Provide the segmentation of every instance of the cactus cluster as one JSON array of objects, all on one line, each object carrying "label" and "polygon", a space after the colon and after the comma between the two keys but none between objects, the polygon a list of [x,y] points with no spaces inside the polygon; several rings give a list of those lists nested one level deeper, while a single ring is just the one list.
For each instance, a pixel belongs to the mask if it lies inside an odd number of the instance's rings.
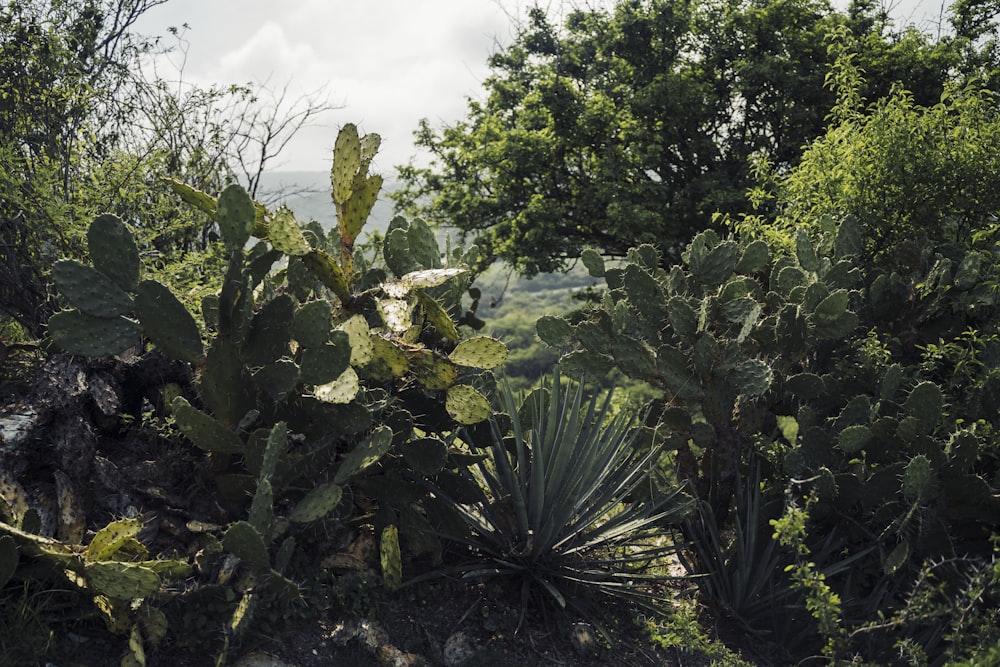
[{"label": "cactus cluster", "polygon": [[[89,237],[92,265],[62,261],[52,269],[58,289],[72,307],[51,318],[50,335],[58,347],[75,354],[110,355],[150,343],[164,355],[189,365],[195,391],[174,387],[166,404],[179,431],[211,457],[211,473],[222,501],[247,513],[225,529],[220,546],[248,567],[237,583],[242,599],[230,623],[233,633],[245,626],[263,591],[286,600],[297,595],[297,587],[282,574],[296,544],[292,532],[336,516],[347,484],[357,485],[380,503],[375,525],[382,540],[387,585],[398,585],[400,539],[414,551],[441,551],[416,503],[427,493],[410,474],[439,475],[456,466],[445,443],[455,428],[485,421],[492,412],[486,393],[491,383],[480,374],[502,365],[508,352],[502,342],[484,335],[462,340],[457,324],[476,249],[442,252],[432,230],[421,220],[393,219],[381,247],[388,271],[371,266],[355,246],[383,182],[368,169],[380,142],[377,135],[359,136],[354,125],[346,125],[337,137],[330,183],[338,227],[328,232],[315,223],[300,224],[288,208],[268,211],[237,185],[230,185],[216,198],[175,181],[166,181],[179,196],[214,219],[229,256],[219,292],[203,299],[200,324],[164,284],[141,279],[142,263],[131,235],[122,221],[107,215],[94,220]],[[138,567],[118,567],[124,585],[143,591],[153,586],[153,578]],[[101,583],[119,576],[114,565],[92,575]],[[287,510],[275,513],[278,499]]]}]

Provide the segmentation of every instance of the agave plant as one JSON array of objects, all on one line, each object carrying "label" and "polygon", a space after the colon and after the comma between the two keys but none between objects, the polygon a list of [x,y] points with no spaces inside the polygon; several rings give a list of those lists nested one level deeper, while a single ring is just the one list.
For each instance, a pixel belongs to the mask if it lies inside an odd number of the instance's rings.
[{"label": "agave plant", "polygon": [[639,586],[642,580],[663,579],[663,558],[675,548],[667,536],[667,525],[679,518],[688,504],[678,488],[665,492],[657,488],[654,476],[664,452],[656,447],[640,446],[638,416],[624,411],[613,415],[611,397],[586,396],[582,383],[561,384],[558,367],[549,381],[519,401],[505,381],[499,387],[500,412],[491,420],[490,441],[479,450],[479,460],[464,471],[476,491],[460,500],[436,486],[433,493],[462,517],[467,532],[444,536],[470,546],[473,559],[456,567],[467,578],[520,577],[523,606],[534,589],[541,588],[564,609],[569,604],[581,610],[582,591],[598,592],[650,602],[649,586]]}]

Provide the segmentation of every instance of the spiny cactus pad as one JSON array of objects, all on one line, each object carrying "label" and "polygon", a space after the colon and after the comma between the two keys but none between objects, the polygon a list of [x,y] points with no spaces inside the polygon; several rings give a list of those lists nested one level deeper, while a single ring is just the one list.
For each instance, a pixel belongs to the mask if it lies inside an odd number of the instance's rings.
[{"label": "spiny cactus pad", "polygon": [[334,484],[342,484],[355,475],[377,462],[392,447],[392,429],[385,426],[380,426],[364,441],[355,447],[341,462],[334,479]]},{"label": "spiny cactus pad", "polygon": [[358,375],[352,367],[348,367],[339,377],[332,381],[315,387],[313,392],[316,398],[327,403],[340,404],[348,404],[357,396],[360,386]]},{"label": "spiny cactus pad", "polygon": [[126,518],[115,521],[105,526],[97,532],[84,553],[84,560],[93,561],[107,560],[117,553],[128,540],[137,536],[143,527],[142,522],[138,519],[130,519]]},{"label": "spiny cactus pad", "polygon": [[304,383],[318,385],[329,383],[337,379],[350,366],[351,352],[347,334],[337,331],[337,342],[308,347],[303,350],[301,359],[300,378]]},{"label": "spiny cactus pad", "polygon": [[312,248],[295,219],[294,214],[287,208],[283,206],[274,213],[268,225],[268,237],[273,247],[289,256],[300,256],[305,255],[312,251]]},{"label": "spiny cactus pad", "polygon": [[127,314],[132,309],[132,301],[128,294],[112,279],[90,266],[85,265],[75,260],[64,259],[56,262],[52,269],[52,276],[60,293],[69,300],[71,304],[84,313],[95,317],[112,318]]},{"label": "spiny cactus pad", "polygon": [[488,370],[500,367],[506,361],[508,354],[507,346],[503,342],[487,336],[477,336],[460,342],[449,355],[452,362],[459,365]]},{"label": "spiny cactus pad", "polygon": [[331,483],[327,483],[314,487],[296,506],[288,518],[294,523],[307,523],[320,520],[324,518],[337,507],[341,500],[343,490],[341,486]]},{"label": "spiny cactus pad", "polygon": [[97,217],[89,227],[87,236],[89,254],[95,268],[110,278],[124,291],[133,291],[138,282],[141,269],[141,263],[137,247],[132,234],[118,217],[110,214],[106,214]]},{"label": "spiny cactus pad", "polygon": [[343,302],[347,302],[350,298],[350,289],[347,275],[341,266],[325,251],[318,249],[302,256],[303,263],[313,274]]},{"label": "spiny cactus pad", "polygon": [[253,231],[256,219],[256,208],[253,201],[243,187],[237,184],[231,184],[222,191],[217,202],[216,219],[225,242],[231,249],[240,249],[245,246]]},{"label": "spiny cactus pad", "polygon": [[334,147],[334,156],[331,174],[332,195],[335,203],[340,205],[346,202],[352,194],[354,179],[361,165],[361,144],[356,125],[348,123],[343,126],[339,132]]},{"label": "spiny cactus pad", "polygon": [[48,323],[49,334],[62,349],[69,353],[90,356],[101,356],[118,354],[139,343],[140,325],[132,320],[123,317],[107,318],[89,316],[77,310],[65,310],[57,313],[50,317]]},{"label": "spiny cactus pad", "polygon": [[478,423],[488,418],[493,413],[488,400],[480,392],[470,385],[460,384],[452,387],[448,390],[446,398],[446,410],[451,417],[461,424],[469,425]]},{"label": "spiny cactus pad", "polygon": [[263,570],[269,567],[270,560],[266,544],[260,532],[248,522],[240,521],[232,524],[227,530],[222,541],[225,549],[251,565],[256,570]]},{"label": "spiny cactus pad", "polygon": [[447,340],[457,341],[460,336],[455,324],[447,312],[442,305],[424,291],[419,290],[415,293],[417,298],[418,303],[423,310],[427,318],[438,333]]},{"label": "spiny cactus pad", "polygon": [[188,310],[173,294],[166,286],[156,281],[147,280],[138,284],[135,302],[136,314],[143,326],[143,330],[157,347],[169,356],[183,361],[196,362],[203,357],[203,348],[201,335],[196,322]]},{"label": "spiny cactus pad", "polygon": [[309,347],[322,345],[329,341],[332,324],[331,320],[333,311],[330,302],[324,299],[320,299],[306,302],[295,312],[292,324],[292,333],[294,337],[302,346]]},{"label": "spiny cactus pad", "polygon": [[157,573],[147,567],[137,564],[111,561],[86,563],[84,567],[84,575],[89,585],[95,592],[115,599],[130,600],[145,598],[159,590],[162,581]]},{"label": "spiny cactus pad", "polygon": [[176,397],[170,406],[178,426],[185,435],[198,447],[210,452],[229,453],[241,453],[244,447],[243,442],[236,433],[227,428],[210,416],[195,408],[184,397]]}]

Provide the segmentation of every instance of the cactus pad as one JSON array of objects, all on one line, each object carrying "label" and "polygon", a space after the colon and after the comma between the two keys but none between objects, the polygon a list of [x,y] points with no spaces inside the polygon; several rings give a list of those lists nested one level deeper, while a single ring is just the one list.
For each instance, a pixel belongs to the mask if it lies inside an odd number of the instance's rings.
[{"label": "cactus pad", "polygon": [[232,249],[242,249],[247,243],[255,225],[257,212],[253,201],[243,187],[236,184],[231,184],[225,188],[219,196],[215,217],[226,245]]},{"label": "cactus pad", "polygon": [[87,234],[89,255],[96,269],[113,280],[122,290],[133,291],[139,280],[141,265],[139,253],[131,233],[117,216],[106,214],[96,218],[90,226]]},{"label": "cactus pad", "polygon": [[159,575],[147,567],[137,564],[111,561],[103,562],[86,563],[84,567],[84,575],[90,587],[97,593],[114,599],[129,600],[145,598],[159,590],[161,583]]},{"label": "cactus pad", "polygon": [[288,519],[295,523],[307,523],[320,520],[324,518],[337,507],[341,500],[343,490],[341,486],[331,483],[326,483],[313,488],[295,507]]},{"label": "cactus pad", "polygon": [[407,352],[407,357],[410,369],[422,385],[428,389],[435,390],[445,390],[456,382],[458,374],[454,363],[448,359],[439,355],[428,349],[415,349]]},{"label": "cactus pad", "polygon": [[549,315],[544,315],[536,321],[536,332],[539,338],[548,345],[555,347],[565,347],[571,345],[574,335],[574,329],[572,325],[563,318]]},{"label": "cactus pad", "polygon": [[5,535],[0,538],[0,588],[3,588],[12,577],[17,568],[19,558],[16,544],[13,538],[9,535]]},{"label": "cactus pad", "polygon": [[356,446],[341,462],[334,479],[334,484],[342,484],[378,461],[387,453],[392,445],[392,429],[382,425],[374,431],[366,440]]},{"label": "cactus pad", "polygon": [[448,340],[455,341],[459,340],[460,335],[455,324],[443,306],[432,297],[422,290],[416,292],[417,301],[424,313],[435,329],[441,336]]},{"label": "cactus pad", "polygon": [[183,397],[176,397],[170,406],[177,424],[183,433],[198,447],[209,452],[230,453],[241,453],[244,448],[243,442],[236,433],[230,430],[210,416],[195,408]]},{"label": "cactus pad", "polygon": [[389,382],[404,375],[409,369],[409,362],[405,352],[393,342],[377,335],[369,339],[373,351],[370,360],[363,368],[365,375],[378,382]]},{"label": "cactus pad", "polygon": [[140,328],[138,323],[123,317],[107,318],[93,317],[76,310],[66,310],[54,314],[48,321],[48,333],[62,349],[69,353],[90,356],[101,356],[118,354],[139,343]]},{"label": "cactus pad", "polygon": [[359,379],[356,372],[352,367],[348,367],[341,375],[331,382],[314,387],[314,393],[316,398],[327,403],[344,404],[351,402],[357,395],[360,388]]},{"label": "cactus pad", "polygon": [[356,126],[349,123],[343,126],[339,132],[334,147],[334,156],[331,174],[332,195],[335,203],[339,205],[345,203],[352,195],[354,179],[361,165],[361,145]]},{"label": "cactus pad", "polygon": [[199,329],[192,315],[167,287],[156,281],[146,280],[138,285],[135,302],[135,309],[144,331],[158,348],[170,356],[183,361],[194,362],[200,360],[203,355],[203,347]]},{"label": "cactus pad", "polygon": [[371,361],[373,352],[372,334],[365,318],[361,315],[354,315],[336,327],[348,334],[351,351],[351,365],[356,366],[363,366]]},{"label": "cactus pad", "polygon": [[260,532],[249,523],[244,521],[240,521],[232,524],[227,530],[222,541],[225,549],[251,565],[254,569],[259,571],[268,568],[270,560],[266,544]]},{"label": "cactus pad", "polygon": [[460,424],[469,425],[478,423],[487,419],[493,413],[488,400],[478,391],[470,385],[460,384],[452,387],[448,390],[445,405],[448,414]]},{"label": "cactus pad", "polygon": [[114,554],[118,552],[127,541],[137,536],[142,528],[142,522],[138,519],[130,519],[126,518],[112,522],[99,530],[89,544],[84,554],[84,559],[88,561],[94,561],[109,560]]},{"label": "cactus pad", "polygon": [[590,276],[595,278],[599,278],[605,276],[605,263],[603,258],[598,251],[592,248],[585,248],[581,255],[581,261],[587,269]]},{"label": "cactus pad", "polygon": [[486,336],[478,336],[463,341],[456,346],[449,356],[452,362],[459,365],[487,370],[498,368],[506,361],[508,354],[507,346],[499,340]]},{"label": "cactus pad", "polygon": [[300,375],[302,382],[309,384],[320,385],[332,382],[341,376],[350,365],[351,350],[347,340],[347,335],[342,332],[337,332],[338,344],[329,343],[319,346],[305,348],[302,353]]},{"label": "cactus pad", "polygon": [[332,305],[324,299],[306,302],[295,312],[292,324],[292,333],[295,339],[302,345],[306,347],[320,346],[329,341],[331,329]]},{"label": "cactus pad", "polygon": [[380,558],[384,585],[390,590],[397,590],[402,584],[402,564],[398,533],[398,528],[394,525],[388,525],[382,530],[380,542]]},{"label": "cactus pad", "polygon": [[268,226],[268,238],[274,248],[289,256],[301,256],[311,252],[312,248],[298,224],[292,212],[287,208],[283,206],[273,214]]},{"label": "cactus pad", "polygon": [[75,260],[64,259],[55,263],[52,269],[52,276],[60,293],[82,312],[95,317],[112,318],[127,314],[132,309],[132,300],[114,280],[92,267],[83,264]]}]

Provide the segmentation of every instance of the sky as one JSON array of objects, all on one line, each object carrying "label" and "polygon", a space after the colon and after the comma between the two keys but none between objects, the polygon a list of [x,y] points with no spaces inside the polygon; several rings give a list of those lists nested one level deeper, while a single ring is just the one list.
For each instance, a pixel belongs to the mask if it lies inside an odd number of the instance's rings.
[{"label": "sky", "polygon": [[[276,94],[287,86],[287,100],[317,93],[336,106],[299,133],[269,169],[276,171],[328,171],[337,130],[345,123],[355,123],[362,133],[376,132],[384,139],[373,169],[390,177],[397,165],[427,160],[417,153],[411,140],[421,118],[427,118],[435,128],[463,119],[469,98],[482,98],[488,56],[513,39],[515,20],[524,16],[529,0],[288,0],[171,0],[146,12],[134,29],[144,35],[165,37],[164,43],[173,43],[167,28],[178,27],[185,45],[156,64],[164,78],[177,78],[194,85],[257,83]],[[939,3],[934,0],[896,0],[892,15],[925,23],[938,15]],[[571,0],[541,0],[556,20],[573,4]],[[614,4],[609,0],[591,0],[591,4]]]}]

